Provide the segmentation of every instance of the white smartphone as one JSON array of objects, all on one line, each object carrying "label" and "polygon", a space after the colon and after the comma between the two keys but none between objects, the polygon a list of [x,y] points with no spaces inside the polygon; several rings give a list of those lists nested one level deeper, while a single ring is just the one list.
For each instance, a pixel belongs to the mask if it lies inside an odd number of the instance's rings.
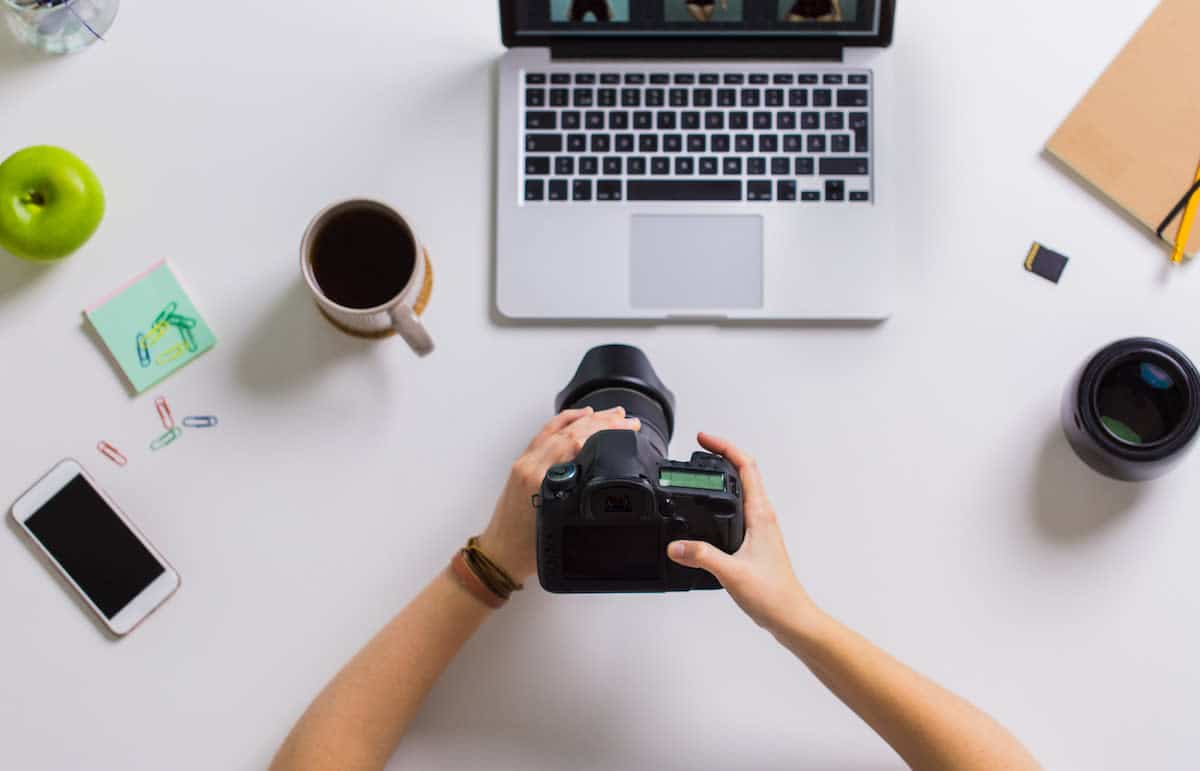
[{"label": "white smartphone", "polygon": [[127,634],[168,598],[180,585],[179,576],[74,459],[64,459],[13,504],[10,514],[110,631],[116,635]]}]

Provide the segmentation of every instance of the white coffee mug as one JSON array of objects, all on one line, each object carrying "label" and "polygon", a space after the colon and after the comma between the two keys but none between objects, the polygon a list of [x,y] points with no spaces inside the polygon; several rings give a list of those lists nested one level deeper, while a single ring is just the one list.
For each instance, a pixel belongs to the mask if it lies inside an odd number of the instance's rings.
[{"label": "white coffee mug", "polygon": [[[353,199],[333,204],[317,214],[304,233],[301,246],[301,265],[304,278],[314,296],[319,309],[335,326],[352,335],[376,338],[398,333],[418,355],[425,356],[434,350],[434,342],[420,318],[428,303],[432,289],[433,272],[428,253],[417,238],[415,233],[401,214],[383,203],[366,199]],[[412,271],[403,287],[392,297],[381,304],[366,308],[347,307],[332,300],[317,281],[313,265],[313,249],[319,235],[327,224],[340,215],[359,210],[366,210],[389,217],[404,229],[414,250],[412,255],[396,254],[399,260],[411,259]]]}]

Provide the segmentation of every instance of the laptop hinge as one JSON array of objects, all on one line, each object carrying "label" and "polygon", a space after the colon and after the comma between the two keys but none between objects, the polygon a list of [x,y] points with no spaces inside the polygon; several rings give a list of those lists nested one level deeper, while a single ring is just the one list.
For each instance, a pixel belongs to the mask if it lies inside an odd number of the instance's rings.
[{"label": "laptop hinge", "polygon": [[557,60],[602,59],[643,59],[703,60],[758,59],[839,62],[843,60],[844,46],[838,43],[812,42],[728,41],[718,45],[698,43],[694,41],[660,41],[649,45],[643,42],[610,41],[600,42],[564,42],[550,47],[551,59]]}]

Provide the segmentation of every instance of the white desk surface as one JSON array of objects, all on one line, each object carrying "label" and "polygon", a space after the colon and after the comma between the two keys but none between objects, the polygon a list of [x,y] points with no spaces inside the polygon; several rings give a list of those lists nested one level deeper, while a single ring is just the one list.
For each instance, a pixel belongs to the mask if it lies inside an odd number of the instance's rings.
[{"label": "white desk surface", "polygon": [[[819,603],[895,654],[999,717],[1052,769],[1189,768],[1200,700],[1200,592],[1196,592],[1200,456],[1156,483],[1136,487],[1103,480],[1076,461],[1059,434],[1057,407],[1066,376],[1095,347],[1133,333],[1161,336],[1200,357],[1196,268],[1169,269],[1162,249],[1040,154],[1044,140],[1154,6],[1142,0],[1099,12],[1085,0],[1039,3],[1035,12],[964,3],[900,3],[896,43],[877,66],[893,68],[895,112],[879,131],[906,200],[897,313],[881,327],[523,327],[498,323],[491,311],[494,64],[502,52],[494,4],[291,1],[287,3],[126,2],[107,43],[74,57],[43,61],[0,41],[0,155],[37,142],[66,145],[93,166],[106,185],[110,208],[98,235],[75,257],[44,271],[0,255],[0,352],[3,356],[0,494],[10,501],[62,456],[79,457],[182,573],[182,590],[129,638],[110,643],[75,605],[10,526],[0,543],[0,754],[9,769],[237,769],[262,767],[317,688],[485,523],[508,468],[589,345],[620,340],[642,346],[680,399],[673,455],[686,458],[698,428],[727,433],[759,457],[799,573]],[[391,765],[418,769],[880,769],[901,767],[893,753],[724,595],[553,597],[533,587],[487,624],[437,686]],[[374,195],[407,211],[433,251],[438,276],[428,319],[441,348],[422,362],[396,342],[364,342],[341,335],[318,317],[298,278],[297,245],[308,218],[325,203],[354,194]],[[161,256],[172,259],[221,340],[215,349],[152,392],[132,400],[82,324],[81,307]],[[182,413],[217,413],[222,425],[151,455],[157,392]],[[1058,287],[1024,272],[1020,264],[1034,238],[1073,257]],[[94,451],[100,437],[128,450],[130,466],[119,470]]]}]

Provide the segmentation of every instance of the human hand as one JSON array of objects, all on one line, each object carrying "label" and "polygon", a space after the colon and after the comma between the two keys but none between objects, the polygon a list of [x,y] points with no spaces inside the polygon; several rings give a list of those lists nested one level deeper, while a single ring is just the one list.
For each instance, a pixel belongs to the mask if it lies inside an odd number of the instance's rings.
[{"label": "human hand", "polygon": [[738,551],[731,555],[708,543],[696,541],[675,541],[668,545],[668,556],[679,564],[706,570],[715,576],[738,604],[757,624],[775,633],[798,614],[804,617],[815,615],[816,608],[794,574],[774,511],[767,497],[764,485],[755,461],[728,441],[701,432],[698,437],[700,445],[711,452],[724,456],[735,466],[741,479],[746,532],[744,540]]},{"label": "human hand", "polygon": [[539,491],[546,472],[551,466],[574,459],[590,436],[602,430],[640,430],[641,424],[637,418],[626,418],[624,408],[620,406],[596,413],[591,407],[563,411],[549,421],[513,465],[510,475],[497,503],[490,523],[480,536],[479,547],[508,572],[514,580],[522,583],[536,572],[536,539],[535,512],[531,497]]}]

